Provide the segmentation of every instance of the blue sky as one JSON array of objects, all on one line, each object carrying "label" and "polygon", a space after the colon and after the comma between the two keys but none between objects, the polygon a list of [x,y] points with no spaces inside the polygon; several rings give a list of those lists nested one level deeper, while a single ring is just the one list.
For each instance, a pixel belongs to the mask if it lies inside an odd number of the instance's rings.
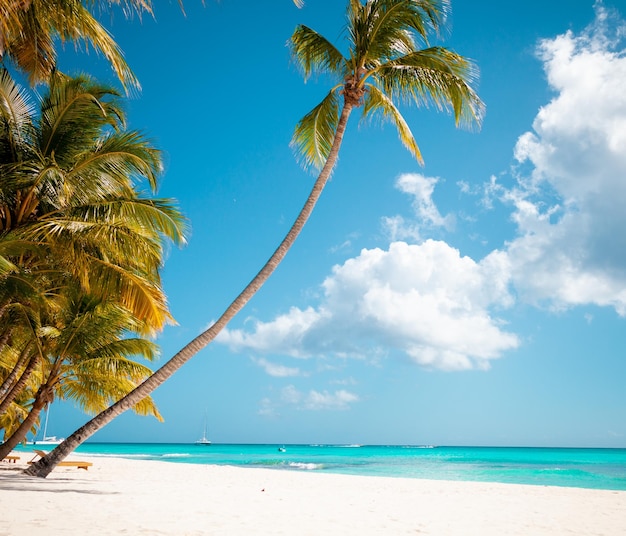
[{"label": "blue sky", "polygon": [[[402,108],[425,158],[424,168],[414,162],[391,127],[361,124],[353,113],[335,173],[302,236],[268,283],[211,346],[201,352],[154,394],[166,422],[124,414],[92,440],[185,442],[198,439],[206,411],[213,442],[575,446],[626,447],[626,232],[626,6],[622,0],[571,0],[566,8],[539,0],[516,2],[455,0],[445,45],[476,61],[481,72],[478,90],[488,109],[481,132],[456,131],[451,117],[433,110]],[[309,0],[300,11],[290,2],[220,1],[186,2],[186,18],[174,3],[156,2],[155,19],[126,21],[118,15],[106,21],[143,85],[141,94],[127,102],[131,126],[147,132],[167,156],[160,195],[178,199],[193,228],[187,248],[171,250],[162,277],[178,325],[167,328],[158,339],[164,362],[214,320],[255,274],[285,234],[302,204],[315,177],[298,165],[288,145],[294,125],[329,89],[324,79],[303,82],[284,45],[298,22],[315,28],[343,49],[344,2]],[[87,418],[68,404],[54,404],[48,432],[66,436]],[[68,51],[61,66],[67,71],[83,69],[113,81],[104,61]]]}]

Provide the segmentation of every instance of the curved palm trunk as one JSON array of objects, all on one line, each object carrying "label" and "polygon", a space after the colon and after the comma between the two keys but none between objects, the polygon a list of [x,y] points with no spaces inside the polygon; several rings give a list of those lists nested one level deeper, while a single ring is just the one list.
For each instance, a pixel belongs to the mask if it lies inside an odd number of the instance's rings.
[{"label": "curved palm trunk", "polygon": [[126,411],[151,393],[171,376],[197,353],[211,343],[219,333],[228,323],[247,303],[268,279],[283,259],[297,238],[310,216],[329,178],[336,163],[348,120],[353,107],[349,102],[343,107],[330,153],[303,207],[287,235],[263,267],[214,324],[184,347],[166,363],[130,393],[89,421],[48,454],[25,470],[25,474],[45,478],[54,468],[63,459],[82,443],[120,414]]},{"label": "curved palm trunk", "polygon": [[13,385],[0,404],[0,416],[4,413],[15,399],[23,390],[26,386],[28,380],[34,371],[39,361],[38,355],[34,355],[30,360],[21,375],[18,381]]},{"label": "curved palm trunk", "polygon": [[[29,431],[35,424],[42,410],[46,404],[46,396],[42,395],[43,391],[40,390],[34,402],[33,407],[25,419],[9,438],[0,446],[0,460],[4,459],[15,447],[25,439]],[[49,393],[49,387],[47,391]]]},{"label": "curved palm trunk", "polygon": [[[16,363],[11,371],[7,376],[0,386],[0,400],[3,400],[6,395],[12,388],[17,378],[19,373],[22,368],[26,363],[29,358],[27,350],[27,346],[21,353]],[[2,409],[0,407],[0,415],[3,413]]]},{"label": "curved palm trunk", "polygon": [[[6,345],[9,340],[11,336],[12,332],[11,328],[9,327],[4,330],[1,337],[0,338],[0,352],[5,345]],[[6,310],[6,306],[3,306],[0,310],[0,318],[3,315],[5,310]]]}]

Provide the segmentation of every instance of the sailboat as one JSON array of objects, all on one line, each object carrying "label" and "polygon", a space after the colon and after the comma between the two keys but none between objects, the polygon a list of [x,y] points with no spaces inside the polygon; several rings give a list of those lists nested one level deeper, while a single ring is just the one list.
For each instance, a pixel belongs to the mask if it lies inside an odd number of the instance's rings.
[{"label": "sailboat", "polygon": [[196,446],[197,445],[205,446],[209,446],[211,445],[211,441],[207,438],[207,417],[205,413],[204,424],[203,433],[201,438],[195,441]]},{"label": "sailboat", "polygon": [[46,411],[46,415],[44,424],[43,435],[43,439],[40,440],[34,439],[32,443],[34,445],[57,445],[64,441],[64,438],[58,438],[55,436],[48,436],[47,432],[49,413],[49,407]]}]

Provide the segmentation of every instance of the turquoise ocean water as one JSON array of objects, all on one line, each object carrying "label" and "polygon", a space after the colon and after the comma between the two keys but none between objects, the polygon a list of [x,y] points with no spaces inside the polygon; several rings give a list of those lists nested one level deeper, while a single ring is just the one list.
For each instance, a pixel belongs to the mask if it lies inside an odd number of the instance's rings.
[{"label": "turquoise ocean water", "polygon": [[[173,463],[228,465],[253,468],[258,467],[280,470],[311,471],[360,475],[449,480],[459,480],[576,487],[615,490],[626,490],[626,449],[521,448],[487,447],[450,447],[331,445],[284,445],[284,452],[279,449],[283,445],[239,444],[213,444],[209,446],[190,444],[141,444],[85,443],[76,450],[94,456],[115,456],[127,458],[165,461]],[[29,445],[20,448],[29,451]]]}]

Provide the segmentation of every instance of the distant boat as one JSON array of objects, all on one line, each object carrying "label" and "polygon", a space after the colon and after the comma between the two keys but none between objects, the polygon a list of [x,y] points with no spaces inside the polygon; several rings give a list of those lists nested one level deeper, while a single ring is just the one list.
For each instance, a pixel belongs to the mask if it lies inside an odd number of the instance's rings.
[{"label": "distant boat", "polygon": [[43,435],[43,439],[34,439],[31,444],[36,445],[57,445],[63,442],[65,438],[58,438],[55,436],[48,436],[47,432],[49,413],[49,407],[46,411],[46,415],[44,424]]},{"label": "distant boat", "polygon": [[205,446],[209,446],[211,445],[211,441],[207,438],[207,417],[205,413],[205,415],[203,433],[201,438],[195,441],[196,446],[197,445]]},{"label": "distant boat", "polygon": [[58,438],[55,436],[43,436],[45,437],[41,440],[35,440],[31,443],[34,445],[44,446],[47,445],[57,445],[63,442],[65,438]]},{"label": "distant boat", "polygon": [[279,447],[278,450],[280,452],[286,452],[286,448],[283,446],[281,447]]}]

